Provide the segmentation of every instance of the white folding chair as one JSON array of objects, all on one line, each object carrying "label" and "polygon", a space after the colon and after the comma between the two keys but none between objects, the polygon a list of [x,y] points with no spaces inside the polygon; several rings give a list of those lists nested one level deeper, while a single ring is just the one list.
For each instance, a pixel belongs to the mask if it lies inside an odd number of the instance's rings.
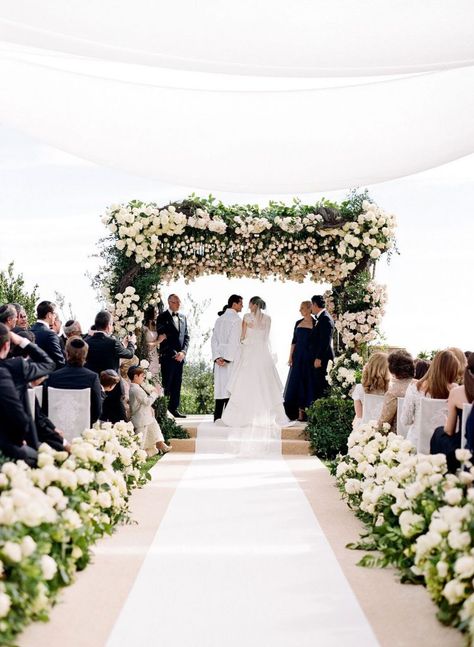
[{"label": "white folding chair", "polygon": [[73,389],[59,389],[48,386],[48,416],[58,429],[64,432],[64,437],[69,441],[76,437],[80,436],[82,432],[90,427],[90,388],[77,390]]},{"label": "white folding chair", "polygon": [[433,433],[437,427],[446,425],[447,416],[447,400],[426,398],[422,397],[420,403],[419,435],[418,438],[418,452],[424,454],[430,454],[430,443]]},{"label": "white folding chair", "polygon": [[463,405],[461,424],[461,448],[464,448],[466,444],[466,425],[467,419],[471,412],[473,404],[465,403]]},{"label": "white folding chair", "polygon": [[405,398],[403,397],[397,397],[397,434],[402,436],[406,438],[408,431],[410,427],[409,425],[404,425],[401,420],[402,416],[401,415]]},{"label": "white folding chair", "polygon": [[362,423],[366,423],[372,420],[378,421],[383,407],[384,395],[364,394]]},{"label": "white folding chair", "polygon": [[33,388],[28,388],[27,393],[28,401],[30,412],[32,418],[35,419],[35,389]]},{"label": "white folding chair", "polygon": [[36,395],[36,399],[38,400],[40,407],[42,406],[43,392],[43,386],[41,385],[34,387],[34,389],[33,389]]}]

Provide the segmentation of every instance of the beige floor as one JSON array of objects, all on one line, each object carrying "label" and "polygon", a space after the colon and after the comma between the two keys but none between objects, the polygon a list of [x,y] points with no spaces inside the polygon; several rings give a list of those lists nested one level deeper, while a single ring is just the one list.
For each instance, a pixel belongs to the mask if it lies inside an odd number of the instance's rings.
[{"label": "beige floor", "polygon": [[[154,466],[152,482],[143,489],[134,493],[132,500],[133,519],[138,523],[122,527],[111,537],[103,539],[96,547],[94,561],[61,596],[61,601],[52,612],[50,622],[45,624],[37,623],[27,628],[18,641],[19,647],[103,647],[131,587],[176,488],[192,458],[192,454],[171,453]],[[418,647],[425,644],[430,646],[457,647],[462,645],[461,635],[455,631],[444,628],[435,620],[435,609],[423,588],[399,584],[393,571],[364,569],[356,566],[360,553],[347,550],[344,545],[357,539],[361,525],[342,501],[325,466],[313,457],[290,456],[287,460],[306,495],[338,559],[341,566],[377,636],[382,647]],[[161,602],[157,599],[157,613]],[[187,617],[183,607],[183,619]]]}]

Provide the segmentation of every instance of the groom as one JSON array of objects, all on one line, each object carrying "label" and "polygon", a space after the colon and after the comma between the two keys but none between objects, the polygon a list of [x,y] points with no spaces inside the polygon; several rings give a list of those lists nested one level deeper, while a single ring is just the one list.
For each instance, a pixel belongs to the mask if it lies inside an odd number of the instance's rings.
[{"label": "groom", "polygon": [[326,397],[329,387],[327,380],[327,369],[329,361],[334,359],[333,340],[334,326],[334,322],[332,318],[325,308],[325,301],[323,295],[314,295],[311,300],[312,304],[312,312],[316,319],[316,323],[312,330],[311,334],[310,343],[314,365],[315,373],[315,389],[314,400]]},{"label": "groom", "polygon": [[241,296],[235,294],[230,296],[226,305],[216,321],[211,339],[211,346],[214,365],[214,392],[215,400],[214,421],[221,418],[225,407],[229,399],[229,394],[227,386],[234,361],[236,360],[240,351],[240,342],[242,323],[239,314],[243,307],[243,300]]},{"label": "groom", "polygon": [[156,328],[159,335],[166,334],[166,339],[160,343],[159,352],[159,359],[161,368],[164,392],[169,399],[168,409],[175,418],[185,418],[186,416],[179,412],[180,395],[184,362],[190,341],[187,324],[186,317],[178,312],[181,304],[178,295],[172,294],[168,298],[168,309],[160,314],[157,319]]}]

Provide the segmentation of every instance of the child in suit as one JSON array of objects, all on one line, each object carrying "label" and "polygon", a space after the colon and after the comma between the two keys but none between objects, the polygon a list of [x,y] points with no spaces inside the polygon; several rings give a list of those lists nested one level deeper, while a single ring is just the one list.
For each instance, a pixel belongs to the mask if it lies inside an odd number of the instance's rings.
[{"label": "child in suit", "polygon": [[142,386],[145,379],[145,370],[138,366],[135,366],[128,369],[128,376],[130,380],[130,384],[129,399],[131,420],[134,426],[136,432],[142,434],[142,448],[147,452],[148,456],[152,456],[159,452],[163,454],[168,452],[172,448],[164,443],[164,438],[153,411],[152,405],[161,392],[161,387],[155,387],[155,391],[148,395]]}]

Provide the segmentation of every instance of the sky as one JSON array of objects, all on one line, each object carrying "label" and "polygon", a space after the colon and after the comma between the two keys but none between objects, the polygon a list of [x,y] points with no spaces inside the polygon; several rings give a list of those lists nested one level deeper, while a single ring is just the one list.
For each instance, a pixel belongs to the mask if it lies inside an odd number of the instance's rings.
[{"label": "sky", "polygon": [[[255,203],[266,204],[270,198],[290,200],[292,196],[264,195],[237,195],[168,185],[96,165],[60,151],[0,124],[0,269],[14,260],[16,271],[23,273],[28,287],[38,284],[40,298],[54,300],[55,291],[64,295],[85,329],[90,324],[100,305],[88,278],[98,270],[97,241],[106,233],[100,219],[107,205],[136,198],[161,204],[185,198],[191,191],[206,195],[211,192],[225,202]],[[384,260],[379,263],[376,278],[388,287],[388,302],[381,330],[388,345],[405,347],[413,353],[455,345],[465,350],[474,348],[474,305],[472,285],[472,255],[474,236],[474,154],[446,165],[401,179],[367,187],[374,200],[387,211],[395,214],[398,222],[397,237],[398,254],[394,255],[389,264]],[[300,302],[325,289],[309,281],[302,284],[242,279],[235,281],[213,275],[187,285],[182,281],[164,288],[163,292],[176,291],[184,298],[183,312],[187,309],[186,294],[206,306],[201,322],[202,330],[212,327],[216,314],[231,293],[243,294],[245,301],[255,294],[264,297],[273,322],[273,345],[279,360],[279,369],[283,379],[292,331]],[[348,191],[325,192],[324,198],[342,200]],[[324,194],[305,194],[298,196],[305,202],[313,203]],[[67,308],[62,317],[70,317]]]}]

